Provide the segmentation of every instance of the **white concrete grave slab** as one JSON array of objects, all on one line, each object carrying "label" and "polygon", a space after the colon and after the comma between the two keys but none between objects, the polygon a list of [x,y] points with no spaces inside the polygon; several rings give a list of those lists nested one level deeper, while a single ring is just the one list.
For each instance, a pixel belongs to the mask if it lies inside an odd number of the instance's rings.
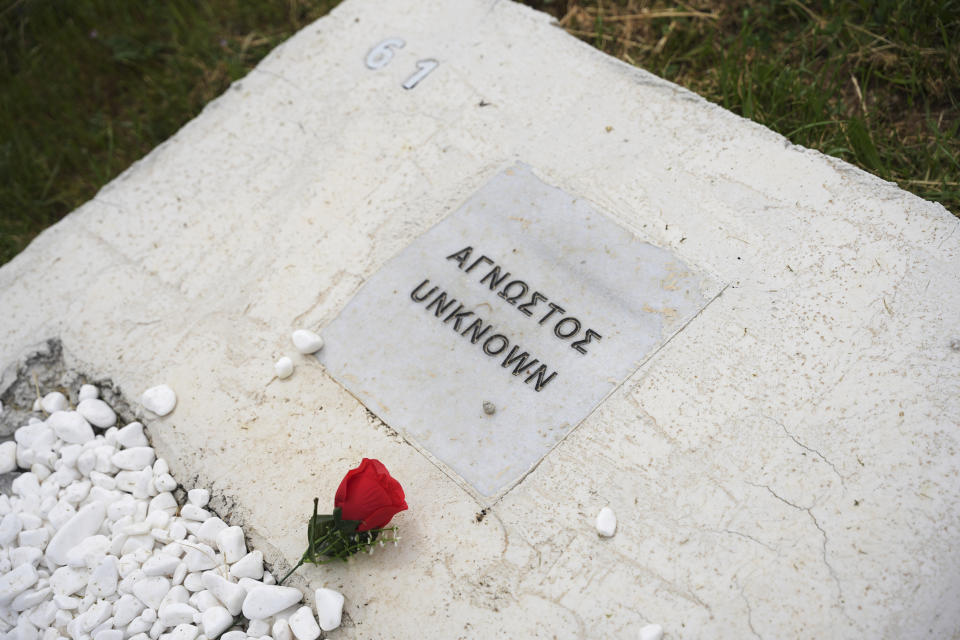
[{"label": "white concrete grave slab", "polygon": [[[0,269],[0,364],[10,365],[34,344],[58,336],[70,367],[115,381],[130,399],[162,381],[178,393],[177,409],[148,427],[153,443],[182,481],[213,489],[213,507],[252,536],[251,543],[279,568],[300,557],[313,496],[330,506],[342,474],[365,456],[381,459],[405,487],[410,509],[397,516],[401,546],[343,565],[301,568],[293,585],[337,588],[347,599],[339,638],[503,637],[632,638],[646,622],[661,623],[669,638],[768,637],[862,638],[958,637],[960,588],[960,353],[949,346],[960,334],[960,234],[950,213],[833,158],[801,148],[662,79],[609,58],[564,33],[546,16],[509,2],[348,1],[277,49],[188,125]],[[625,325],[623,353],[576,353],[467,275],[433,247],[441,234],[456,240],[479,197],[522,162],[532,184],[577,205],[523,209],[541,217],[529,228],[479,233],[469,244],[563,303],[605,338]],[[540,394],[513,376],[408,298],[425,268],[451,291],[470,300],[560,373]],[[590,211],[598,234],[624,238],[691,273],[691,305],[662,327],[643,324],[635,306],[660,285],[624,271],[618,256],[596,257],[581,274],[569,256],[600,250],[589,242],[558,245],[553,224]],[[487,420],[482,401],[495,403],[494,421],[508,418],[556,384],[569,398],[543,409],[560,428],[538,443],[518,420],[518,456],[498,482],[481,484],[504,469],[474,450],[481,472],[471,477],[463,450],[444,453],[437,432],[425,433],[432,411],[462,435]],[[377,351],[392,338],[390,320],[416,334],[422,354],[451,349],[465,376],[493,387],[493,399],[443,380],[413,396],[418,374],[401,354]],[[288,335],[301,326],[321,331],[329,344],[318,360],[296,355]],[[560,376],[586,367],[591,355],[610,359],[610,381],[583,369],[583,388],[563,389]],[[615,536],[598,538],[594,518],[607,505],[618,515]],[[608,303],[589,282],[630,289],[626,309]],[[388,318],[348,324],[377,294]],[[282,355],[294,356],[294,376],[275,380],[272,365]],[[458,404],[445,409],[436,397],[446,388]],[[543,267],[551,250],[560,255],[556,272]],[[385,289],[395,275],[402,304]]]}]

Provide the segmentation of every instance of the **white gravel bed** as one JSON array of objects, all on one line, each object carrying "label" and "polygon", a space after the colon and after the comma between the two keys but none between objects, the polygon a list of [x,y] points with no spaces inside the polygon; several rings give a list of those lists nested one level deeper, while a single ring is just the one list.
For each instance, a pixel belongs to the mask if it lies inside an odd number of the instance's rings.
[{"label": "white gravel bed", "polygon": [[[246,639],[311,640],[340,625],[343,596],[326,588],[317,591],[319,615],[301,603],[304,594],[291,587],[277,586],[273,575],[264,570],[262,552],[247,548],[243,530],[226,523],[207,509],[209,491],[191,488],[183,505],[174,497],[177,484],[164,460],[156,457],[138,421],[119,427],[116,413],[90,384],[81,387],[79,406],[71,409],[64,394],[52,391],[37,403],[48,415],[45,421],[35,418],[15,432],[14,440],[0,444],[0,472],[24,470],[12,483],[12,495],[0,494],[0,640],[242,640]],[[172,410],[176,401],[172,389],[161,385],[145,392],[142,403],[159,416]]]}]

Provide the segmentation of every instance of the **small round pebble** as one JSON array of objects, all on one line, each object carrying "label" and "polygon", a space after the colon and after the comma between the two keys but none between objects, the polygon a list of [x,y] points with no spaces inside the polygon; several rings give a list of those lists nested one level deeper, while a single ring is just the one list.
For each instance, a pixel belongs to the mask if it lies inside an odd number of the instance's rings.
[{"label": "small round pebble", "polygon": [[251,589],[244,600],[242,610],[243,615],[249,619],[261,619],[268,618],[294,605],[302,600],[303,595],[298,589],[282,586],[265,586]]},{"label": "small round pebble", "polygon": [[314,353],[320,350],[324,344],[322,338],[315,332],[303,329],[300,329],[293,332],[291,338],[296,348],[300,353],[305,355]]},{"label": "small round pebble", "polygon": [[288,618],[288,623],[293,634],[298,640],[315,640],[319,637],[321,630],[312,612],[308,606],[302,606],[295,613]]},{"label": "small round pebble", "polygon": [[143,407],[155,414],[162,417],[168,415],[175,407],[177,400],[175,392],[166,384],[162,384],[146,390],[141,397],[141,403]]},{"label": "small round pebble", "polygon": [[143,431],[143,425],[139,422],[132,422],[118,430],[116,435],[117,443],[126,448],[141,446],[147,446],[149,443]]},{"label": "small round pebble", "polygon": [[220,531],[217,535],[217,545],[219,549],[223,554],[225,562],[232,564],[240,560],[247,552],[243,530],[239,527],[235,526],[231,526]]},{"label": "small round pebble", "polygon": [[288,357],[284,356],[277,361],[274,366],[276,376],[281,379],[286,379],[292,375],[294,368],[292,360]]},{"label": "small round pebble", "polygon": [[344,596],[335,590],[324,588],[320,588],[315,591],[315,602],[320,628],[326,631],[330,631],[340,626],[342,617],[342,613],[344,602]]},{"label": "small round pebble", "polygon": [[117,416],[111,407],[105,402],[98,399],[93,398],[82,400],[77,407],[77,412],[81,414],[88,422],[100,428],[107,428],[116,424]]},{"label": "small round pebble", "polygon": [[238,579],[243,578],[250,578],[254,580],[261,580],[264,576],[262,551],[255,550],[248,553],[230,567],[229,574],[230,576]]},{"label": "small round pebble", "polygon": [[96,386],[89,384],[85,384],[81,386],[78,395],[78,401],[82,402],[83,401],[89,399],[95,399],[99,398],[99,390]]},{"label": "small round pebble", "polygon": [[278,618],[274,623],[271,630],[272,632],[273,640],[292,640],[292,633],[289,627],[287,620],[283,618]]},{"label": "small round pebble", "polygon": [[44,396],[41,402],[41,406],[44,411],[50,414],[59,411],[66,411],[69,407],[69,402],[63,393],[57,392],[51,392]]},{"label": "small round pebble", "polygon": [[639,636],[639,640],[661,640],[663,637],[663,629],[661,625],[657,624],[649,624],[640,629]]},{"label": "small round pebble", "polygon": [[617,523],[614,512],[608,507],[603,507],[599,513],[596,520],[596,528],[599,535],[605,537],[610,537],[614,535]]},{"label": "small round pebble", "polygon": [[165,473],[154,479],[154,484],[158,491],[165,492],[173,491],[177,485],[176,481],[169,473]]},{"label": "small round pebble", "polygon": [[201,508],[206,507],[209,502],[210,496],[209,490],[200,488],[196,488],[188,491],[187,498],[190,503]]},{"label": "small round pebble", "polygon": [[218,605],[207,608],[201,615],[201,625],[203,632],[208,638],[212,640],[218,637],[232,625],[234,619],[227,609]]},{"label": "small round pebble", "polygon": [[90,441],[94,439],[94,434],[90,425],[82,415],[74,411],[56,411],[47,418],[46,423],[54,432],[60,438],[69,443],[82,444]]},{"label": "small round pebble", "polygon": [[11,472],[17,468],[16,455],[17,445],[15,441],[10,440],[0,444],[0,474]]}]

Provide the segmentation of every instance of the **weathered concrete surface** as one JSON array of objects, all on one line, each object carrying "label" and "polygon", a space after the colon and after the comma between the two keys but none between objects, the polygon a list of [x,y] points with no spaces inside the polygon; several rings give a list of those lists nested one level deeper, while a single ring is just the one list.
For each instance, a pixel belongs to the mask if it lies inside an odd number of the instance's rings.
[{"label": "weathered concrete surface", "polygon": [[[561,32],[543,15],[506,2],[349,2],[287,42],[176,135],[0,269],[0,363],[8,365],[26,345],[59,336],[70,364],[92,376],[109,377],[131,396],[165,381],[178,391],[179,407],[149,430],[177,476],[221,493],[217,507],[246,526],[271,562],[299,557],[312,496],[331,499],[342,473],[365,455],[383,460],[405,486],[410,510],[398,516],[402,546],[349,564],[301,570],[302,580],[345,592],[347,622],[333,637],[634,637],[641,622],[660,621],[672,637],[958,637],[960,589],[960,354],[948,346],[960,331],[960,226],[945,210],[836,160],[798,147],[667,82],[608,58]],[[494,173],[518,161],[532,165],[545,181],[586,198],[643,239],[668,249],[730,287],[616,392],[482,519],[471,497],[328,377],[317,363],[303,358],[289,381],[272,380],[272,361],[291,350],[290,329],[327,324],[378,266],[459,205]],[[362,64],[369,49],[386,36],[403,36],[407,46],[377,72]],[[615,538],[598,540],[592,518],[606,504],[620,517]],[[411,92],[399,87],[424,57],[441,64]]]}]

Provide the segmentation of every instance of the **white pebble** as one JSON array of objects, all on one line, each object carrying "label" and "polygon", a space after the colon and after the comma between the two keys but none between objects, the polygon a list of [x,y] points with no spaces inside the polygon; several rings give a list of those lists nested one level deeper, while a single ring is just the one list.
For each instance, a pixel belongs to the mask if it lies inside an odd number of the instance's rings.
[{"label": "white pebble", "polygon": [[180,563],[179,558],[159,553],[150,557],[147,561],[143,563],[142,570],[145,576],[151,577],[162,576],[172,576]]},{"label": "white pebble", "polygon": [[264,585],[259,581],[244,577],[238,579],[237,578],[237,583],[242,587],[248,592],[253,589]]},{"label": "white pebble", "polygon": [[233,624],[234,618],[227,609],[221,606],[213,606],[204,610],[201,616],[201,625],[203,632],[209,640],[214,640],[217,638]]},{"label": "white pebble", "polygon": [[143,447],[134,447],[122,450],[112,454],[111,461],[118,468],[131,471],[138,471],[148,466],[152,465],[155,459],[155,453],[152,447],[145,446]]},{"label": "white pebble", "polygon": [[92,635],[93,640],[123,640],[124,635],[123,631],[112,629],[103,629],[96,632]]},{"label": "white pebble", "polygon": [[46,423],[54,432],[58,437],[69,443],[81,444],[94,440],[94,434],[90,425],[82,415],[74,411],[58,411],[53,413],[47,418]]},{"label": "white pebble", "polygon": [[298,640],[316,640],[319,636],[321,630],[310,608],[305,606],[300,608],[288,619],[288,623],[293,634]]},{"label": "white pebble", "polygon": [[235,630],[226,633],[221,636],[221,640],[247,640],[248,638],[247,634],[243,631]]},{"label": "white pebble", "polygon": [[182,585],[188,573],[188,569],[185,562],[179,562],[177,566],[174,570],[172,578],[172,583],[175,585]]},{"label": "white pebble", "polygon": [[211,592],[207,590],[203,590],[195,593],[191,596],[190,603],[203,613],[209,608],[222,606],[221,604]]},{"label": "white pebble", "polygon": [[34,400],[34,402],[32,406],[32,411],[37,412],[41,411],[42,409],[42,401],[39,397]]},{"label": "white pebble", "polygon": [[320,350],[324,344],[322,338],[316,333],[309,330],[300,329],[294,331],[291,336],[292,341],[299,352],[306,355],[314,353]]},{"label": "white pebble", "polygon": [[87,631],[91,631],[107,619],[112,611],[111,604],[103,600],[100,600],[88,608],[83,618],[84,620],[82,628]]},{"label": "white pebble", "polygon": [[197,571],[186,574],[182,584],[189,592],[196,593],[205,590],[202,579],[202,573]]},{"label": "white pebble", "polygon": [[87,588],[87,593],[99,597],[105,598],[113,595],[116,591],[118,579],[117,562],[117,558],[111,555],[107,555],[100,562],[92,572]]},{"label": "white pebble", "polygon": [[83,384],[80,389],[78,395],[78,400],[81,402],[88,399],[95,399],[99,398],[99,390],[96,386],[89,384]]},{"label": "white pebble", "polygon": [[46,548],[46,558],[57,565],[67,565],[67,553],[81,541],[96,533],[106,516],[106,510],[104,504],[100,502],[94,502],[85,506],[56,532]]},{"label": "white pebble", "polygon": [[[43,554],[40,548],[28,546],[23,546],[10,550],[9,559],[11,567],[20,566],[23,564],[30,564],[37,566]],[[3,571],[9,571],[10,567],[5,567]]]},{"label": "white pebble", "polygon": [[270,633],[270,623],[266,620],[261,619],[251,621],[248,623],[246,631],[251,638],[259,638],[263,636],[268,636]]},{"label": "white pebble", "polygon": [[52,392],[45,395],[41,401],[41,407],[46,413],[51,414],[58,411],[66,411],[69,407],[69,403],[65,395],[59,392]]},{"label": "white pebble", "polygon": [[190,572],[195,572],[202,571],[214,568],[219,564],[212,548],[202,543],[194,543],[189,547],[184,560]]},{"label": "white pebble", "polygon": [[189,624],[179,624],[171,631],[165,635],[167,640],[194,640],[197,636],[200,630],[195,625]]},{"label": "white pebble", "polygon": [[158,609],[164,598],[170,590],[170,583],[168,579],[164,577],[143,577],[133,585],[133,594],[144,604],[148,607],[155,610]]},{"label": "white pebble", "polygon": [[154,484],[157,490],[161,492],[168,492],[172,491],[176,488],[177,484],[176,480],[168,473],[165,473],[154,479]]},{"label": "white pebble", "polygon": [[70,567],[62,567],[53,572],[50,578],[50,586],[56,594],[64,596],[71,596],[87,585],[90,572],[85,569],[81,569]]},{"label": "white pebble", "polygon": [[169,528],[169,535],[172,540],[177,541],[186,539],[187,532],[186,527],[180,522],[178,521],[171,524]]},{"label": "white pebble", "polygon": [[605,507],[600,510],[596,520],[596,527],[597,531],[600,536],[609,537],[613,536],[615,532],[617,523],[614,512],[609,507]]},{"label": "white pebble", "polygon": [[57,594],[53,597],[54,604],[61,609],[68,610],[72,610],[78,608],[80,604],[80,599],[70,596],[65,596]]},{"label": "white pebble", "polygon": [[22,530],[18,537],[20,547],[31,547],[39,549],[45,548],[49,535],[47,528],[33,528],[35,529]]},{"label": "white pebble", "polygon": [[639,634],[639,640],[661,640],[663,636],[663,629],[661,625],[657,624],[649,624],[640,629]]},{"label": "white pebble", "polygon": [[184,624],[193,623],[194,615],[199,612],[188,604],[179,602],[174,602],[160,606],[158,613],[158,618],[164,625],[169,627]]},{"label": "white pebble", "polygon": [[229,572],[230,577],[238,578],[249,578],[255,580],[259,580],[263,578],[263,557],[262,552],[258,550],[253,550],[231,565]]},{"label": "white pebble", "polygon": [[0,577],[0,605],[6,605],[23,592],[37,583],[39,576],[36,568],[31,565],[21,565]]},{"label": "white pebble", "polygon": [[211,516],[203,522],[196,535],[201,540],[211,543],[216,543],[217,535],[228,526],[219,517]]},{"label": "white pebble", "polygon": [[286,379],[292,375],[294,368],[292,360],[288,357],[284,356],[277,360],[274,366],[276,376],[281,379]]},{"label": "white pebble", "polygon": [[243,531],[240,527],[232,526],[222,530],[217,536],[217,545],[224,556],[224,560],[229,564],[233,564],[242,558],[247,552]]},{"label": "white pebble", "polygon": [[[162,634],[165,628],[161,622],[158,620],[154,622],[149,631],[148,634],[152,640],[159,640],[160,635]],[[169,636],[163,640],[170,640]]]},{"label": "white pebble", "polygon": [[199,522],[203,522],[210,518],[212,514],[208,511],[192,504],[186,504],[181,507],[180,512],[180,516],[185,519]]},{"label": "white pebble", "polygon": [[161,602],[160,607],[161,609],[171,604],[178,603],[188,603],[190,595],[190,592],[182,586],[172,586],[167,594]]},{"label": "white pebble", "polygon": [[315,603],[320,626],[325,631],[329,631],[337,628],[341,624],[344,601],[344,596],[335,590],[324,588],[320,588],[315,591]]},{"label": "white pebble", "polygon": [[188,502],[202,508],[208,505],[210,497],[210,492],[206,489],[196,488],[188,491],[187,496]]},{"label": "white pebble", "polygon": [[272,634],[273,640],[292,640],[292,634],[286,619],[278,619],[273,623],[272,630]]},{"label": "white pebble", "polygon": [[223,605],[234,617],[240,613],[247,597],[247,592],[237,584],[231,583],[222,577],[211,572],[205,572],[202,577],[203,584]]},{"label": "white pebble", "polygon": [[118,430],[116,437],[117,443],[123,447],[127,448],[143,446],[147,446],[149,443],[143,432],[143,425],[139,422],[132,422]]},{"label": "white pebble", "polygon": [[23,611],[35,607],[46,599],[50,592],[49,588],[43,589],[29,589],[23,592],[14,599],[10,605],[10,609],[17,611]]},{"label": "white pebble", "polygon": [[[132,634],[131,639],[141,636],[144,638],[148,638],[144,632],[147,632],[152,626],[155,620],[150,620],[145,617],[143,613],[141,615],[135,618],[127,627],[126,632]],[[147,611],[152,611],[151,609],[147,609],[144,613]]]},{"label": "white pebble", "polygon": [[115,602],[113,610],[113,621],[114,625],[119,627],[128,625],[144,610],[145,606],[137,597],[131,594],[124,594]]},{"label": "white pebble", "polygon": [[22,529],[22,522],[20,516],[15,513],[7,513],[0,522],[0,545],[6,546],[13,542],[19,534]]},{"label": "white pebble", "polygon": [[171,515],[175,513],[179,506],[174,496],[169,492],[162,492],[150,500],[148,513],[157,510],[162,510],[166,511]]},{"label": "white pebble", "polygon": [[77,412],[81,414],[86,420],[95,426],[102,428],[112,427],[116,422],[117,418],[116,414],[110,406],[104,401],[97,399],[85,399],[80,402],[77,407]]},{"label": "white pebble", "polygon": [[176,395],[169,386],[164,384],[150,388],[143,393],[141,397],[141,404],[148,410],[161,417],[165,416],[171,412],[174,408],[177,400]]},{"label": "white pebble", "polygon": [[0,474],[5,473],[9,473],[17,468],[16,459],[17,443],[13,441],[7,441],[0,444]]},{"label": "white pebble", "polygon": [[276,614],[301,601],[303,596],[299,590],[291,587],[279,586],[265,586],[250,589],[243,603],[242,610],[244,616],[251,620],[267,618]]}]

